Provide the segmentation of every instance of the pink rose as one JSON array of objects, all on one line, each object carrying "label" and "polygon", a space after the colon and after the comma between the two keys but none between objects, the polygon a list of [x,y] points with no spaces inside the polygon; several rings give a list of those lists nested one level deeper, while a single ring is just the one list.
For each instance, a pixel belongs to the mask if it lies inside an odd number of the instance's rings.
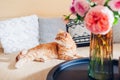
[{"label": "pink rose", "polygon": [[120,11],[120,0],[113,0],[109,1],[108,5],[109,5],[112,10],[116,11]]},{"label": "pink rose", "polygon": [[112,26],[114,19],[114,18],[113,14],[111,10],[109,10],[109,8],[99,5],[97,6],[96,6],[90,9],[86,15],[85,18],[84,22],[85,20],[85,25],[89,31],[90,30],[92,33],[97,34],[105,34],[109,32]]},{"label": "pink rose", "polygon": [[99,5],[104,5],[106,1],[107,0],[92,0],[90,1],[94,2]]},{"label": "pink rose", "polygon": [[74,5],[75,10],[79,15],[83,17],[87,11],[88,11],[90,7],[89,3],[85,0],[75,0]]}]

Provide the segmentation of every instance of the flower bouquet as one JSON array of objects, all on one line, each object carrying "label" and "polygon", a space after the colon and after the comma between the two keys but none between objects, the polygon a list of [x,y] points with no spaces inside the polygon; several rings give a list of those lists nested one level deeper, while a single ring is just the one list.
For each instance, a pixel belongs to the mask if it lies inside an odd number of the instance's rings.
[{"label": "flower bouquet", "polygon": [[[90,49],[90,60],[89,64],[88,73],[89,77],[94,79],[101,80],[113,80],[113,66],[112,62],[113,48],[113,42],[112,36],[113,38],[112,31],[112,26],[117,23],[120,16],[120,0],[73,0],[70,8],[71,14],[70,14],[67,16],[65,16],[65,20],[68,20],[72,18],[72,19],[76,21],[74,22],[83,21],[86,28],[91,32]],[[71,16],[74,15],[76,16]]]}]

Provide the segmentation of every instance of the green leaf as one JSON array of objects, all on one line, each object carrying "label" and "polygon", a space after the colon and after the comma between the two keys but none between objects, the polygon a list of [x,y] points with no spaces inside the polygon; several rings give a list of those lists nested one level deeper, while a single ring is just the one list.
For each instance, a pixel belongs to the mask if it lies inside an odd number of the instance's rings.
[{"label": "green leaf", "polygon": [[119,12],[115,11],[113,11],[114,15],[114,20],[113,24],[116,25],[117,24],[120,17],[120,16]]},{"label": "green leaf", "polygon": [[92,7],[96,6],[97,5],[93,2],[91,2],[90,5]]},{"label": "green leaf", "polygon": [[120,13],[118,11],[118,15],[120,18]]},{"label": "green leaf", "polygon": [[116,11],[114,11],[115,16],[116,15],[118,15],[120,14]]},{"label": "green leaf", "polygon": [[69,20],[70,19],[70,15],[63,15],[65,18],[65,20]]},{"label": "green leaf", "polygon": [[90,2],[90,0],[86,0],[89,2]]},{"label": "green leaf", "polygon": [[118,22],[118,18],[116,17],[115,16],[113,24],[116,25]]},{"label": "green leaf", "polygon": [[77,17],[76,19],[75,17],[74,21],[77,25],[78,20],[79,21]]},{"label": "green leaf", "polygon": [[103,5],[106,6],[107,6],[109,1],[111,0],[106,0],[105,4]]},{"label": "green leaf", "polygon": [[79,16],[81,15],[76,14],[78,20],[79,20],[83,21],[84,19],[84,17]]}]

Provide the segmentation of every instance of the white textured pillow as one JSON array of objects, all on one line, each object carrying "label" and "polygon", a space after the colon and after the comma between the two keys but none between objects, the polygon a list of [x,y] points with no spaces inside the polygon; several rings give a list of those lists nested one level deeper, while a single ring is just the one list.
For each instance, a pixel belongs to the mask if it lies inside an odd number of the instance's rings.
[{"label": "white textured pillow", "polygon": [[60,29],[66,31],[66,27],[62,19],[63,18],[39,18],[39,22],[40,30],[39,28],[40,38],[40,43],[44,43],[53,42],[55,39],[56,34],[57,34]]},{"label": "white textured pillow", "polygon": [[24,49],[28,49],[33,47],[39,44],[39,32],[38,17],[35,15],[30,15],[32,16],[27,16],[18,18],[10,19],[11,20],[0,21],[0,38],[3,49],[4,47],[4,52],[7,53],[15,53]]}]

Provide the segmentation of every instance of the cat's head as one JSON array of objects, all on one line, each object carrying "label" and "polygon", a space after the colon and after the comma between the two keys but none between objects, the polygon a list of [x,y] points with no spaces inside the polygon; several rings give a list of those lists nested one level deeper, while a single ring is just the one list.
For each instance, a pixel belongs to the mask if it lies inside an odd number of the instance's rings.
[{"label": "cat's head", "polygon": [[70,45],[74,43],[72,42],[74,42],[70,34],[67,32],[60,30],[56,36],[55,40],[56,40],[57,43],[64,46],[69,46],[67,47],[72,46]]}]

